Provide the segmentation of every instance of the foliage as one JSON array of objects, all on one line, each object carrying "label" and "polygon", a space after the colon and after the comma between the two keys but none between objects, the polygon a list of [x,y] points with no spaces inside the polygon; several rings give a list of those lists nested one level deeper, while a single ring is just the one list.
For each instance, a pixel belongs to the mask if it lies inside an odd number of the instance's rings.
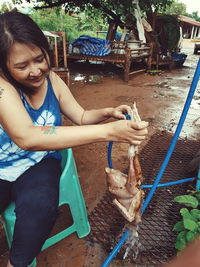
[{"label": "foliage", "polygon": [[[97,13],[101,12],[102,16],[109,20],[113,20],[118,23],[122,26],[127,20],[134,18],[134,9],[135,5],[133,0],[56,0],[58,1],[50,0],[35,0],[37,7],[42,8],[60,6],[64,6],[66,12],[86,12],[90,13],[90,16],[95,17]],[[174,0],[139,0],[140,9],[146,12],[163,11],[167,6],[171,4]],[[23,1],[21,0],[16,0],[18,3]],[[26,2],[31,2],[31,0],[26,0]]]},{"label": "foliage", "polygon": [[100,31],[107,30],[107,25],[106,27],[104,23],[100,16],[97,16],[95,20],[90,18],[89,18],[88,14],[81,13],[77,15],[73,16],[69,15],[70,14],[65,14],[62,9],[57,8],[47,9],[43,9],[35,11],[34,9],[31,9],[30,15],[35,22],[39,25],[42,30],[53,31],[62,31],[66,32],[66,37],[68,41],[71,41],[77,38],[81,35],[89,35],[95,37],[96,37],[96,31]]},{"label": "foliage", "polygon": [[[49,9],[51,10],[57,7],[57,10],[63,10],[63,16],[67,16],[67,22],[61,17],[61,21],[65,21],[64,22],[61,28],[66,29],[67,35],[70,40],[74,39],[79,36],[81,31],[83,31],[82,35],[83,34],[94,36],[94,31],[99,30],[108,30],[105,26],[105,22],[109,23],[113,21],[119,25],[122,29],[126,25],[132,26],[135,25],[135,1],[131,0],[11,0],[16,3],[20,3],[25,2],[34,4],[34,8],[38,10],[44,10],[45,15],[44,20]],[[170,13],[186,15],[200,21],[200,19],[198,16],[198,12],[194,12],[190,14],[185,13],[185,5],[182,3],[178,3],[177,0],[139,0],[139,3],[143,16],[147,18],[148,21],[152,26],[154,32],[155,20],[155,15],[158,13],[172,14]],[[46,28],[48,25],[55,29],[55,22],[57,21],[60,29],[60,24],[57,16],[55,20],[51,20],[51,23],[46,22],[42,25]],[[75,14],[79,16],[69,18],[69,15],[75,15]]]},{"label": "foliage", "polygon": [[140,0],[139,3],[142,10],[148,13],[155,13],[159,12],[162,13],[166,8],[166,7],[171,5],[174,1],[175,0]]},{"label": "foliage", "polygon": [[9,3],[5,1],[3,1],[3,2],[0,6],[0,13],[3,13],[11,10],[12,9],[12,5]]},{"label": "foliage", "polygon": [[177,15],[182,15],[195,19],[196,21],[200,21],[200,18],[198,14],[198,11],[195,11],[191,13],[192,14],[186,12],[186,5],[183,3],[175,1],[176,2],[174,2],[170,5],[166,7],[166,9],[162,12],[166,14]]},{"label": "foliage", "polygon": [[167,6],[166,10],[162,13],[168,14],[175,15],[182,15],[186,14],[186,5],[184,3],[178,2],[173,2],[171,5]]},{"label": "foliage", "polygon": [[184,196],[179,196],[175,197],[174,201],[176,201],[176,202],[184,205],[188,207],[196,208],[198,205],[198,201],[194,196],[188,195],[182,195]]},{"label": "foliage", "polygon": [[166,15],[161,14],[156,16],[156,32],[158,40],[161,46],[161,50],[164,54],[168,52],[167,51],[171,53],[172,52],[176,51],[180,38],[180,29],[179,22],[177,18],[177,16],[171,15]]},{"label": "foliage", "polygon": [[184,15],[194,19],[197,21],[200,21],[200,18],[198,14],[198,11],[193,12],[191,14],[187,13],[184,14]]},{"label": "foliage", "polygon": [[190,208],[182,208],[180,209],[180,213],[182,217],[182,221],[177,222],[174,226],[173,231],[174,231],[178,232],[177,239],[175,245],[176,250],[181,250],[185,248],[187,244],[198,236],[200,235],[200,211],[198,207],[200,203],[200,191],[189,191],[189,195],[185,195],[174,197],[174,201],[180,204],[184,205]]}]

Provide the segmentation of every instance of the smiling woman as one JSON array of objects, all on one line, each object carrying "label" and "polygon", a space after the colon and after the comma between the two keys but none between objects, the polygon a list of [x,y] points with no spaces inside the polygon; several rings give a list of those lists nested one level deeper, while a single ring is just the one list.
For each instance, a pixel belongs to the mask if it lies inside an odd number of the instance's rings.
[{"label": "smiling woman", "polygon": [[[49,64],[50,52],[48,42],[44,35],[36,24],[37,27],[32,28],[31,27],[32,20],[28,19],[28,21],[25,15],[20,22],[16,17],[10,18],[14,26],[10,27],[5,25],[5,38],[1,40],[1,48],[0,53],[1,61],[0,66],[3,73],[6,79],[22,90],[27,90],[27,82],[23,82],[25,78],[24,76],[30,71],[30,75],[37,78],[43,71],[40,70],[41,65],[46,73],[49,69]],[[24,28],[24,24],[28,24],[26,26],[32,29],[28,31]]]},{"label": "smiling woman", "polygon": [[49,71],[49,66],[41,50],[41,49],[34,45],[28,45],[15,42],[12,46],[9,52],[9,59],[13,59],[12,60],[8,60],[7,65],[9,69],[10,75],[20,84],[22,84],[34,91],[34,89],[41,89],[41,91],[44,86],[42,85],[46,82],[45,81],[46,76]]},{"label": "smiling woman", "polygon": [[[138,145],[146,138],[148,123],[144,121],[136,123],[125,120],[125,114],[130,113],[131,108],[126,105],[89,110],[84,110],[75,99],[67,86],[58,75],[51,70],[49,46],[46,38],[38,26],[29,16],[15,11],[0,14],[0,67],[2,71],[0,78],[0,212],[1,214],[13,199],[15,203],[16,221],[8,266],[23,267],[28,266],[40,251],[56,220],[59,196],[60,162],[60,156],[58,150],[94,142],[110,141],[123,142]],[[73,122],[77,126],[62,126],[61,113]],[[116,121],[99,124],[98,123],[110,118],[116,119]]]}]

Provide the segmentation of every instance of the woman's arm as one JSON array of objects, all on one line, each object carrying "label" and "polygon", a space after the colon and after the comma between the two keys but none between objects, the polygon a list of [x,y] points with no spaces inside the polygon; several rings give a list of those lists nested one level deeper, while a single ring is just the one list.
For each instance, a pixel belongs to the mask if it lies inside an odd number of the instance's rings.
[{"label": "woman's arm", "polygon": [[120,106],[113,108],[114,107],[103,108],[101,109],[85,110],[82,116],[81,123],[81,125],[94,124],[105,120],[109,118],[122,119],[126,119],[124,114],[130,114],[131,110],[130,112],[131,108],[127,105],[120,105]]},{"label": "woman's arm", "polygon": [[1,83],[0,114],[0,123],[11,138],[18,146],[25,150],[49,150],[60,149],[96,142],[106,141],[127,142],[138,145],[144,140],[147,133],[147,129],[148,123],[144,122],[137,124],[130,121],[123,120],[97,125],[75,126],[62,126],[58,127],[50,126],[51,127],[43,126],[35,126],[24,107],[20,98],[20,97],[14,88],[9,85]]},{"label": "woman's arm", "polygon": [[122,105],[115,108],[111,107],[99,109],[85,110],[81,107],[73,96],[66,84],[63,81],[58,75],[51,71],[50,76],[50,77],[53,87],[56,92],[57,96],[59,100],[60,106],[62,113],[72,121],[77,124],[80,125],[84,125],[95,124],[103,121],[107,119],[112,117],[116,119],[125,119],[124,113],[130,113],[130,107],[127,105]]}]

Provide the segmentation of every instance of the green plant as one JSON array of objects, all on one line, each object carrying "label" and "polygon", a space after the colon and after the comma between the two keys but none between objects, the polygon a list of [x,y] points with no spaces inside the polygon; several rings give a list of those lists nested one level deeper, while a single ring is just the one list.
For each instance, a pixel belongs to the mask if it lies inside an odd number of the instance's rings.
[{"label": "green plant", "polygon": [[200,192],[199,190],[197,191],[188,191],[189,193],[188,195],[184,195],[178,196],[174,198],[174,201],[178,203],[186,206],[188,208],[184,208],[186,207],[180,209],[180,213],[182,217],[182,221],[177,222],[173,227],[173,231],[174,231],[178,232],[177,239],[175,245],[176,250],[181,250],[185,248],[189,242],[196,238],[196,237],[200,235],[200,210],[198,209],[200,202]]},{"label": "green plant", "polygon": [[108,26],[100,16],[100,14],[94,18],[89,18],[88,14],[83,13],[73,14],[75,15],[66,14],[63,9],[54,8],[48,9],[37,10],[37,11],[33,9],[29,9],[29,14],[35,22],[39,25],[42,30],[51,31],[64,31],[66,34],[66,39],[71,42],[76,39],[81,35],[89,35],[93,37],[97,37],[97,31],[107,30]]}]

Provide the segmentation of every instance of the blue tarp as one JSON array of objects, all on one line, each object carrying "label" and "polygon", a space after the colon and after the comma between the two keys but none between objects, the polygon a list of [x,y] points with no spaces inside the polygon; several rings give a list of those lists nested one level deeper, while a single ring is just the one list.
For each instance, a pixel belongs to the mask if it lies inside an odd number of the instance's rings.
[{"label": "blue tarp", "polygon": [[72,42],[73,47],[78,47],[80,52],[80,54],[91,55],[99,56],[103,56],[107,55],[111,52],[110,41],[92,37],[86,35],[82,35],[77,39]]}]

